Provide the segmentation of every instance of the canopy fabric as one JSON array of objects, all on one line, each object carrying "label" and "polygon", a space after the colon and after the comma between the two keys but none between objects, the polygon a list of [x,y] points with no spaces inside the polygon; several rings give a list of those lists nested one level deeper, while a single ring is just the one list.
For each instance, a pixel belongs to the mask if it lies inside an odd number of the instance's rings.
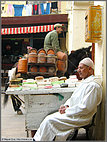
[{"label": "canopy fabric", "polygon": [[42,26],[37,26],[23,27],[7,28],[2,28],[1,31],[1,35],[17,34],[24,34],[35,33],[46,32],[54,30],[54,25],[44,25]]}]

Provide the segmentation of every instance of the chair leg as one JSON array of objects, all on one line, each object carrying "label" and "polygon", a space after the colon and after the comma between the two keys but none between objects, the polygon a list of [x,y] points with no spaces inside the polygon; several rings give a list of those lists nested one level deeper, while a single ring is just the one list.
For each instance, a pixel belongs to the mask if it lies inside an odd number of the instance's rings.
[{"label": "chair leg", "polygon": [[53,140],[51,141],[55,141],[56,137],[56,135]]},{"label": "chair leg", "polygon": [[89,139],[89,129],[86,129],[86,137],[88,141]]},{"label": "chair leg", "polygon": [[75,140],[77,136],[78,132],[78,128],[76,131],[75,129],[74,137],[73,135],[72,140]]},{"label": "chair leg", "polygon": [[78,129],[74,131],[74,134],[70,134],[66,140],[66,141],[75,140],[77,136],[78,132]]},{"label": "chair leg", "polygon": [[26,130],[27,134],[27,137],[29,137],[29,132],[30,131]]}]

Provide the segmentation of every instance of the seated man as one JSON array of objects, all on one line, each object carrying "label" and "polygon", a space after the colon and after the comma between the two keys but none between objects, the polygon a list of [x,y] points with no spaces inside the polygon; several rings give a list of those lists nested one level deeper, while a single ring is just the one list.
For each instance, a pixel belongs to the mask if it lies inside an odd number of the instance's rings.
[{"label": "seated man", "polygon": [[64,141],[66,140],[69,134],[74,132],[74,128],[83,126],[89,124],[93,116],[97,111],[97,106],[101,103],[102,97],[102,88],[99,81],[98,80],[93,74],[94,64],[93,66],[93,61],[89,58],[85,58],[79,62],[78,71],[79,74],[82,79],[81,83],[77,88],[72,95],[65,103],[65,104],[60,106],[59,110],[60,111],[53,114],[49,115],[44,119],[33,138],[34,141],[51,141],[56,137],[57,140]]}]

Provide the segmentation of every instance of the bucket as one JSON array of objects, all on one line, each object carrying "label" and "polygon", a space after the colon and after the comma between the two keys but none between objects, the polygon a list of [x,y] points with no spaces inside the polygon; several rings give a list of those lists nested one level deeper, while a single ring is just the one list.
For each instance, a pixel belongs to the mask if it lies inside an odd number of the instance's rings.
[{"label": "bucket", "polygon": [[27,73],[27,59],[21,58],[23,59],[19,59],[18,64],[18,72],[23,73]]},{"label": "bucket", "polygon": [[67,60],[67,54],[60,51],[59,50],[56,54],[58,59],[60,60],[64,60],[63,61]]},{"label": "bucket", "polygon": [[54,54],[48,54],[47,57],[47,63],[54,63],[55,65],[56,59]]},{"label": "bucket", "polygon": [[65,61],[59,60],[57,62],[57,67],[59,71],[64,71],[66,67]]},{"label": "bucket", "polygon": [[40,67],[39,70],[39,72],[47,72],[47,68],[45,67]]},{"label": "bucket", "polygon": [[37,54],[35,53],[29,53],[28,59],[28,63],[37,63]]},{"label": "bucket", "polygon": [[47,55],[50,54],[56,55],[55,54],[55,53],[54,49],[48,49],[47,51]]},{"label": "bucket", "polygon": [[38,53],[38,61],[36,62],[41,63],[46,63],[46,53]]},{"label": "bucket", "polygon": [[36,53],[37,55],[37,50],[34,48],[33,48],[29,50],[29,53]]},{"label": "bucket", "polygon": [[38,71],[36,66],[33,66],[30,68],[30,72],[37,72]]}]

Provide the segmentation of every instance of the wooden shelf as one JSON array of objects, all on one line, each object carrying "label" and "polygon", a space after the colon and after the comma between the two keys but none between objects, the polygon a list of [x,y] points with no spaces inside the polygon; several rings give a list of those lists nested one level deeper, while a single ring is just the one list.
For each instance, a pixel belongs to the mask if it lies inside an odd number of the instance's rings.
[{"label": "wooden shelf", "polygon": [[31,77],[32,76],[34,76],[41,75],[45,77],[49,77],[56,76],[56,72],[52,73],[46,72],[27,72],[27,75]]},{"label": "wooden shelf", "polygon": [[55,68],[56,64],[52,63],[28,63],[28,66],[45,66],[43,67],[50,66],[48,67],[52,66],[53,67],[54,66]]},{"label": "wooden shelf", "polygon": [[[34,76],[41,75],[45,77],[56,76],[56,71],[57,73],[56,68],[56,63],[28,63],[28,73],[27,71],[28,76]],[[43,67],[47,68],[47,72],[39,72],[39,68],[41,67]],[[30,69],[32,67],[37,67],[37,69],[38,67],[37,72],[31,72]],[[48,72],[48,68],[50,67],[54,67],[55,69],[55,71],[53,72]]]}]

